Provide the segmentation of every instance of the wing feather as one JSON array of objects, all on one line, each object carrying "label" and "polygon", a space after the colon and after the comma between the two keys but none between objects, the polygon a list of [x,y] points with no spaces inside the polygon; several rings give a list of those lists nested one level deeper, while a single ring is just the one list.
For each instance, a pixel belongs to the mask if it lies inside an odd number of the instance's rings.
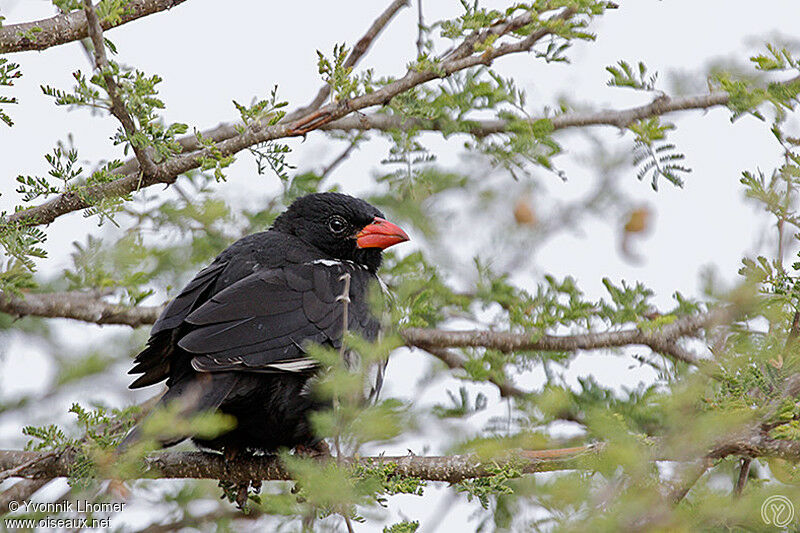
[{"label": "wing feather", "polygon": [[366,288],[374,275],[359,267],[347,263],[332,262],[296,264],[281,268],[257,271],[220,292],[187,316],[185,320],[193,328],[177,342],[179,347],[193,355],[192,366],[196,371],[207,372],[234,370],[253,372],[302,372],[316,368],[316,362],[306,357],[304,350],[308,343],[326,344],[335,348],[341,345],[342,323],[344,304],[339,299],[345,285],[342,275],[346,272],[351,275],[348,329],[371,339],[376,338],[378,327],[366,304]]},{"label": "wing feather", "polygon": [[181,292],[181,293],[168,304],[152,328],[150,337],[144,350],[138,354],[134,360],[134,365],[128,373],[133,374],[142,374],[129,387],[133,389],[147,386],[160,382],[169,377],[174,346],[172,341],[174,329],[181,325],[187,317],[209,293],[227,265],[225,261],[216,261],[199,272]]},{"label": "wing feather", "polygon": [[211,288],[228,263],[220,261],[212,264],[200,271],[178,296],[169,303],[154,325],[151,331],[151,338],[162,331],[178,327],[191,312],[207,290]]}]

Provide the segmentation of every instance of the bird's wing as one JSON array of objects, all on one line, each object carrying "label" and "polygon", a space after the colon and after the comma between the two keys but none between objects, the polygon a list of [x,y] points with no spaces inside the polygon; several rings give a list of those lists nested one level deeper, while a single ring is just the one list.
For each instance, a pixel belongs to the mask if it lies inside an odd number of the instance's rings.
[{"label": "bird's wing", "polygon": [[178,296],[169,303],[161,314],[151,330],[151,334],[146,347],[134,360],[134,365],[128,374],[142,374],[129,387],[133,389],[148,386],[167,379],[169,374],[173,347],[172,337],[174,329],[181,325],[186,318],[210,292],[228,263],[223,261],[216,261],[199,272],[187,285]]},{"label": "bird's wing", "polygon": [[341,297],[345,286],[344,274],[350,274],[349,301],[347,305],[349,330],[373,341],[378,335],[378,323],[369,311],[367,300],[368,285],[376,277],[362,268],[346,262],[318,261],[256,272],[218,293],[191,313],[185,320],[193,329],[178,341],[178,346],[193,355],[192,366],[198,372],[234,371],[259,372],[307,372],[317,367],[316,361],[305,356],[305,347],[311,342],[335,347],[341,347],[345,303]]},{"label": "bird's wing", "polygon": [[154,325],[151,331],[151,336],[155,336],[162,331],[178,327],[192,311],[198,302],[214,284],[228,263],[222,261],[218,261],[201,270],[184,288],[179,295],[168,304]]}]

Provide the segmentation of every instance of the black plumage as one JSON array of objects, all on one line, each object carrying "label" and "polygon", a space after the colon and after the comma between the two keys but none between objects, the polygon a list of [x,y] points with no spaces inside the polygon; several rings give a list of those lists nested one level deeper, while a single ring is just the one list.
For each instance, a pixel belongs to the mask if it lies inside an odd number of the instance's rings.
[{"label": "black plumage", "polygon": [[[200,411],[215,409],[234,416],[238,422],[234,430],[209,441],[194,439],[199,445],[215,449],[246,449],[270,451],[281,447],[312,446],[317,442],[309,426],[308,413],[325,406],[310,393],[308,383],[318,369],[316,361],[304,355],[309,342],[341,348],[344,306],[341,297],[345,287],[344,273],[350,276],[347,329],[373,341],[377,337],[380,327],[367,305],[367,291],[376,279],[383,248],[409,239],[401,229],[384,220],[381,212],[363,200],[336,193],[318,193],[297,199],[275,222],[270,230],[244,237],[225,250],[172,300],[154,325],[146,348],[137,356],[131,374],[141,374],[130,386],[136,389],[166,380],[168,390],[159,403],[180,402],[181,414],[187,416]],[[376,396],[382,382],[383,368],[379,368],[368,395]],[[136,428],[123,441],[124,447],[139,437]],[[161,442],[169,446],[189,436]]]}]

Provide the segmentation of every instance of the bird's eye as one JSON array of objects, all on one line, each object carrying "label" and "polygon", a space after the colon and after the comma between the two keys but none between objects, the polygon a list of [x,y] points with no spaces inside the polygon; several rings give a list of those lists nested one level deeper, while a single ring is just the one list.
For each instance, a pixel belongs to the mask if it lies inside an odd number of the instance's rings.
[{"label": "bird's eye", "polygon": [[345,220],[341,217],[337,215],[330,218],[328,222],[329,229],[335,234],[339,234],[345,231],[347,224]]}]

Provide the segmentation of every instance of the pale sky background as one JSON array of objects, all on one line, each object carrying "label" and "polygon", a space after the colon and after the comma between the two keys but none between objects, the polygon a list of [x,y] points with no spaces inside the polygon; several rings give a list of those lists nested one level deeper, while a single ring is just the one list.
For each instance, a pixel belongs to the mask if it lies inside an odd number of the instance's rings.
[{"label": "pale sky background", "polygon": [[[708,112],[688,112],[667,117],[679,127],[669,138],[683,151],[692,170],[682,190],[662,181],[659,192],[636,180],[636,169],[626,168],[620,184],[638,204],[647,205],[656,213],[650,233],[633,244],[645,261],[633,265],[618,253],[620,220],[587,220],[580,234],[562,233],[531,253],[535,259],[521,269],[530,280],[548,271],[558,277],[573,275],[591,298],[603,296],[602,276],[643,282],[655,291],[658,306],[669,308],[673,291],[698,297],[701,269],[712,265],[724,280],[734,281],[743,254],[774,253],[775,229],[745,200],[739,180],[742,170],[773,169],[781,154],[766,125],[748,116],[731,125],[729,111],[719,107]],[[265,97],[274,84],[291,108],[307,103],[319,89],[316,49],[329,54],[335,42],[354,43],[389,1],[281,2],[189,0],[174,9],[130,23],[107,33],[119,50],[118,61],[164,78],[160,88],[166,122],[183,122],[202,130],[238,116],[230,100],[246,103],[256,96]],[[532,115],[561,96],[602,109],[644,104],[652,96],[606,86],[606,67],[623,58],[632,63],[640,60],[661,74],[659,87],[669,92],[670,72],[694,73],[695,92],[704,91],[703,67],[717,58],[746,60],[772,35],[793,38],[800,20],[800,2],[771,1],[756,9],[746,1],[622,0],[620,8],[595,21],[590,28],[598,37],[595,43],[577,43],[568,53],[572,65],[547,64],[527,54],[499,59],[494,68],[526,90]],[[23,76],[8,93],[18,97],[21,103],[6,109],[17,124],[12,128],[0,126],[0,211],[16,204],[15,176],[46,173],[45,155],[71,132],[82,160],[93,161],[123,156],[109,149],[116,120],[55,107],[39,88],[42,83],[68,90],[74,70],[91,70],[78,42],[40,51],[8,56],[20,64]],[[37,347],[4,337],[0,349],[0,394],[10,398],[44,388],[55,377]],[[401,11],[358,67],[374,67],[378,75],[401,75],[416,52],[416,0],[413,7]],[[443,510],[447,512],[437,531],[463,531],[476,505],[463,505],[464,497],[437,503],[444,492],[431,487],[426,498],[392,497],[384,523],[395,523],[402,515],[422,520],[422,532]],[[640,367],[630,357],[582,354],[566,373],[572,384],[579,376],[592,375],[602,384],[631,388],[656,378],[652,369]],[[446,388],[457,390],[458,380],[440,380],[417,398],[414,384],[427,367],[428,355],[398,351],[390,364],[386,394],[426,404],[444,400]],[[558,136],[566,152],[555,161],[567,172],[568,181],[536,170],[551,199],[575,199],[589,190],[597,177],[571,157],[586,146],[584,140],[566,132]],[[75,213],[60,218],[48,228],[50,257],[39,264],[42,274],[57,275],[67,264],[72,241],[109,231]],[[274,175],[257,175],[252,157],[242,152],[228,173],[228,182],[220,186],[228,197],[249,206],[279,188]],[[353,195],[370,189],[370,179],[389,150],[387,142],[372,140],[334,172],[333,180]],[[301,171],[324,166],[338,154],[342,146],[312,132],[306,141],[292,140],[289,161]],[[54,8],[45,0],[0,0],[0,12],[9,24],[52,16]],[[440,165],[458,167],[464,137],[425,136]],[[443,440],[436,430],[388,446],[387,453],[440,453]],[[65,344],[77,346],[115,330],[60,321]],[[493,408],[445,431],[479,432],[488,417],[505,411],[492,387],[483,387]],[[40,415],[46,422],[68,418],[63,414],[70,402],[88,403],[98,392],[86,386]],[[20,420],[0,415],[0,449],[21,445]],[[458,0],[428,0],[423,4],[427,23],[460,11]],[[104,390],[100,399],[120,405],[148,397],[153,391],[135,395],[126,390],[127,377],[121,367],[116,398]],[[632,138],[608,127],[593,130],[623,148],[632,149]],[[544,381],[540,370],[518,378],[518,386],[534,389]],[[381,531],[377,521],[356,531]],[[138,197],[163,194],[159,186]],[[406,253],[421,244],[419,238],[404,249]]]}]

